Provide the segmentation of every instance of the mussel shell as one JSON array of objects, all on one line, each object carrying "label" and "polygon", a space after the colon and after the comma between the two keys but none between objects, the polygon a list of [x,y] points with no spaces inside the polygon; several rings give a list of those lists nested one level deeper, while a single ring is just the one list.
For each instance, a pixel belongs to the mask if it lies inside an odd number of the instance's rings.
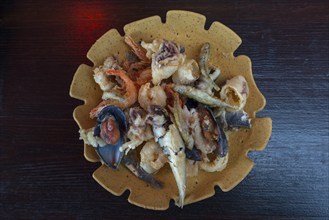
[{"label": "mussel shell", "polygon": [[104,107],[98,115],[95,128],[94,131],[94,136],[100,137],[101,127],[102,122],[106,121],[110,116],[114,117],[118,126],[120,133],[120,137],[119,141],[115,144],[108,144],[104,146],[97,146],[96,151],[99,156],[104,163],[108,166],[114,169],[116,169],[119,165],[124,155],[124,153],[120,151],[121,144],[122,145],[125,141],[125,137],[127,130],[127,126],[126,117],[124,113],[119,107],[112,105]]},{"label": "mussel shell", "polygon": [[227,124],[228,128],[251,128],[251,125],[250,120],[247,113],[242,110],[238,111],[235,111],[231,112],[227,111],[225,114],[225,121]]},{"label": "mussel shell", "polygon": [[190,110],[193,108],[196,109],[198,107],[199,103],[199,102],[193,99],[189,98],[188,98],[185,103],[185,104],[189,111]]},{"label": "mussel shell", "polygon": [[186,158],[190,160],[197,161],[201,161],[202,159],[202,152],[194,146],[191,151],[190,149],[186,147],[185,150]]},{"label": "mussel shell", "polygon": [[205,105],[201,106],[208,110],[210,114],[215,122],[216,123],[219,135],[217,141],[218,144],[215,150],[214,149],[214,154],[215,154],[221,157],[225,157],[227,155],[228,151],[228,143],[226,135],[223,128],[224,126],[222,122],[221,124],[221,121],[216,119],[213,112],[208,106]]},{"label": "mussel shell", "polygon": [[[214,153],[219,156],[221,157],[225,157],[227,155],[228,151],[228,143],[226,135],[224,131],[224,130],[220,124],[219,126],[219,131],[218,146],[215,150]],[[220,122],[216,122],[219,124],[221,123]]]}]

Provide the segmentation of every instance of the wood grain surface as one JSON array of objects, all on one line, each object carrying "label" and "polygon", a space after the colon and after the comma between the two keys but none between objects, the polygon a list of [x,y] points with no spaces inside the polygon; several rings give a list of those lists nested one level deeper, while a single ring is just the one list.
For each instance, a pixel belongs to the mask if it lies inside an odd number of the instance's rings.
[{"label": "wood grain surface", "polygon": [[[257,219],[270,218],[299,219],[304,218],[329,219],[328,137],[329,69],[328,40],[329,36],[328,1],[201,1],[133,1],[129,0],[103,1],[4,1],[0,5],[0,173],[0,219],[133,219],[236,219],[240,218]],[[83,146],[78,134],[78,127],[72,119],[72,110],[82,102],[69,97],[69,87],[76,69],[82,63],[90,64],[85,55],[93,43],[110,28],[117,28],[122,34],[124,24],[153,15],[160,15],[164,21],[166,12],[172,9],[188,10],[204,14],[207,18],[206,28],[214,21],[220,21],[235,31],[243,41],[235,55],[246,54],[252,59],[255,81],[267,100],[266,108],[257,116],[270,116],[273,120],[273,133],[267,148],[262,152],[252,152],[248,155],[255,163],[254,168],[244,181],[231,191],[225,194],[217,187],[215,196],[201,202],[187,206],[182,210],[171,204],[170,209],[160,212],[141,209],[127,202],[128,192],[119,198],[108,193],[92,179],[91,174],[100,165],[87,162],[83,156]]]}]

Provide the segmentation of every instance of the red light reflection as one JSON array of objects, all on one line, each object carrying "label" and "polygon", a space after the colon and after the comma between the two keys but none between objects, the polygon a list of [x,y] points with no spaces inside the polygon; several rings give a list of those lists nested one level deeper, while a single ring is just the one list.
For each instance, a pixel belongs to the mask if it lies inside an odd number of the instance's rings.
[{"label": "red light reflection", "polygon": [[88,50],[91,45],[108,30],[109,8],[102,7],[98,4],[93,4],[86,2],[80,2],[78,3],[73,3],[72,6],[68,12],[70,14],[67,16],[69,19],[68,23],[71,25],[70,29],[74,39],[77,39],[78,46]]}]

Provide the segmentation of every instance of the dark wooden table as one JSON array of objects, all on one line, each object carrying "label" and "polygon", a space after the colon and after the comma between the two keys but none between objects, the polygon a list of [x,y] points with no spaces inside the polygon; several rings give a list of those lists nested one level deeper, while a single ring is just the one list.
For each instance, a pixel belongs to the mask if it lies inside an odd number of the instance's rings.
[{"label": "dark wooden table", "polygon": [[[0,185],[0,219],[43,219],[50,218],[61,219],[140,218],[153,219],[157,217],[190,219],[213,218],[227,219],[248,218],[252,219],[269,217],[282,218],[319,218],[328,219],[329,194],[328,163],[328,48],[328,1],[202,1],[129,1],[125,0],[107,1],[8,1],[1,2],[0,39]],[[75,70],[82,63],[90,64],[85,55],[94,41],[111,28],[116,28],[123,34],[122,27],[127,23],[153,15],[159,15],[164,18],[167,10],[181,9],[199,12],[207,17],[207,27],[214,21],[220,21],[235,31],[244,40],[235,55],[245,54],[252,58],[255,81],[267,100],[267,106],[258,116],[270,116],[273,120],[273,133],[267,148],[262,152],[253,152],[248,155],[256,162],[254,168],[244,181],[227,194],[217,189],[214,197],[185,207],[181,210],[172,204],[168,211],[159,212],[142,209],[127,203],[128,192],[119,198],[108,193],[92,179],[91,175],[98,165],[86,161],[83,156],[82,142],[78,140],[78,127],[72,119],[72,111],[80,102],[69,97],[69,88]]]}]

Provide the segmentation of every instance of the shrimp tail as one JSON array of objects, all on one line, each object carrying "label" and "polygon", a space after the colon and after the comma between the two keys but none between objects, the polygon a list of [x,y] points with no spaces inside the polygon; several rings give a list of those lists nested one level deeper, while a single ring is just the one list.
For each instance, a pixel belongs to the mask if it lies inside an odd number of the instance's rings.
[{"label": "shrimp tail", "polygon": [[124,37],[124,41],[131,47],[135,55],[142,61],[146,63],[151,63],[151,61],[146,55],[146,50],[138,44],[128,35]]},{"label": "shrimp tail", "polygon": [[122,109],[128,108],[129,107],[134,104],[137,100],[137,89],[134,83],[127,75],[125,71],[121,70],[118,70],[110,69],[105,73],[108,75],[113,76],[117,76],[121,78],[125,85],[124,87],[126,91],[124,95],[123,94],[124,101],[117,100],[112,98],[102,101],[98,106],[91,110],[90,115],[91,118],[95,118],[101,110],[102,109],[106,106],[110,105],[114,105]]}]

